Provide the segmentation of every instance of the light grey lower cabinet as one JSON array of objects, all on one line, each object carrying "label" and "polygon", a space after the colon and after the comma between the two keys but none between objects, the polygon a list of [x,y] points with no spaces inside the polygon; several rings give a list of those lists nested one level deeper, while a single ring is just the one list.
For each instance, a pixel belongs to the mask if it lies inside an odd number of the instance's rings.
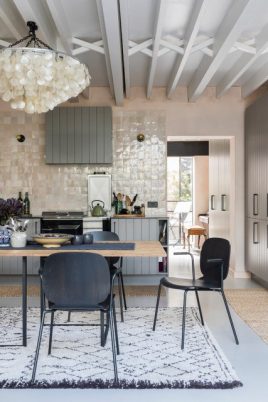
[{"label": "light grey lower cabinet", "polygon": [[247,228],[246,249],[246,253],[247,269],[259,278],[267,282],[268,282],[268,221],[264,220],[258,220],[251,218],[247,218]]},{"label": "light grey lower cabinet", "polygon": [[[0,274],[9,275],[20,275],[22,272],[22,257],[0,257]],[[29,220],[27,231],[27,239],[30,240],[36,234],[40,233],[40,218],[34,218]],[[27,257],[27,262],[28,274],[33,275],[37,274],[40,266],[40,257]]]},{"label": "light grey lower cabinet", "polygon": [[[167,219],[149,218],[137,218],[131,219],[129,218],[111,219],[111,231],[117,233],[121,241],[151,240],[156,241],[161,240],[163,246],[167,246],[168,242],[167,237]],[[123,258],[123,273],[126,275],[147,275],[162,274],[167,271],[167,258],[165,259],[154,257],[138,257],[134,258]]]}]

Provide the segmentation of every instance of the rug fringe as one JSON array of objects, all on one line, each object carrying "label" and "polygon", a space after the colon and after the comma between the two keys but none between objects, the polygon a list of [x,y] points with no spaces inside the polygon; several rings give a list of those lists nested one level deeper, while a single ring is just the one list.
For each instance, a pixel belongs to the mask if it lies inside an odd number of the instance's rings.
[{"label": "rug fringe", "polygon": [[137,380],[139,381],[134,381],[119,380],[119,382],[115,382],[112,380],[107,380],[98,379],[94,380],[71,381],[66,381],[66,380],[50,382],[36,381],[33,383],[30,381],[25,382],[9,381],[0,381],[0,388],[13,389],[24,389],[28,388],[35,389],[47,389],[51,388],[55,389],[60,388],[69,389],[73,388],[86,389],[92,388],[99,389],[175,389],[230,389],[244,386],[241,382],[235,380],[231,382],[218,382],[214,383],[195,381],[191,381],[187,382],[181,381],[153,383],[149,381]]}]

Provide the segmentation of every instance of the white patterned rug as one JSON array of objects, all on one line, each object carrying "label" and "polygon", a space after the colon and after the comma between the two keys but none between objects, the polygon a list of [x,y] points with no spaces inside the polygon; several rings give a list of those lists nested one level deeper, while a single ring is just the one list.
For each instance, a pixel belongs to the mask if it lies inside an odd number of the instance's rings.
[{"label": "white patterned rug", "polygon": [[[47,356],[49,326],[44,327],[43,337],[37,370],[36,380],[35,384],[30,384],[31,373],[39,325],[39,309],[32,308],[28,310],[28,347],[0,347],[0,387],[5,388],[114,388],[232,388],[242,385],[228,361],[208,329],[199,323],[196,308],[187,308],[186,342],[184,352],[180,348],[182,310],[178,308],[160,308],[156,330],[152,331],[154,308],[133,308],[126,310],[124,323],[118,322],[120,353],[117,360],[118,364],[119,384],[113,384],[113,369],[110,337],[104,349],[100,345],[100,327],[59,326],[54,328],[52,351],[51,355]],[[0,308],[0,321],[1,325],[0,334],[1,343],[12,343],[21,341],[21,313],[19,309],[13,308]],[[99,323],[99,313],[72,313],[72,323]],[[58,312],[55,316],[57,323],[66,323],[68,313]]]}]

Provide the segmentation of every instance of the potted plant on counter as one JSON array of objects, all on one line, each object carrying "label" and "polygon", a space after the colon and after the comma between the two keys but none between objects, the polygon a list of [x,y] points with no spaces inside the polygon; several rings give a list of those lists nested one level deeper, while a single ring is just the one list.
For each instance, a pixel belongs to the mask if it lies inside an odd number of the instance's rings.
[{"label": "potted plant on counter", "polygon": [[10,241],[10,237],[11,233],[8,227],[8,222],[11,217],[13,217],[17,216],[21,214],[23,209],[23,205],[21,201],[17,200],[14,198],[10,198],[6,200],[0,198],[0,246],[8,246]]},{"label": "potted plant on counter", "polygon": [[12,232],[10,239],[11,245],[12,247],[19,248],[25,247],[27,242],[27,232],[26,234],[27,227],[29,220],[22,221],[22,220],[15,218],[10,217],[9,222],[9,228]]}]

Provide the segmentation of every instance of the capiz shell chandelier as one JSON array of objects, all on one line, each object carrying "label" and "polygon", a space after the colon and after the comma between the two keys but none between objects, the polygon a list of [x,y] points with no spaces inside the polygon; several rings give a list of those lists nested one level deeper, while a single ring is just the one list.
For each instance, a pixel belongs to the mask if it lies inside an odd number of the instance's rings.
[{"label": "capiz shell chandelier", "polygon": [[[3,101],[10,102],[11,108],[16,109],[23,110],[28,113],[42,113],[52,109],[57,105],[68,100],[69,98],[78,96],[90,83],[90,76],[87,67],[76,59],[61,52],[55,51],[46,44],[36,37],[35,32],[38,28],[35,22],[28,21],[29,35],[14,43],[7,48],[0,50],[0,95]],[[27,40],[25,47],[14,47]]]}]

